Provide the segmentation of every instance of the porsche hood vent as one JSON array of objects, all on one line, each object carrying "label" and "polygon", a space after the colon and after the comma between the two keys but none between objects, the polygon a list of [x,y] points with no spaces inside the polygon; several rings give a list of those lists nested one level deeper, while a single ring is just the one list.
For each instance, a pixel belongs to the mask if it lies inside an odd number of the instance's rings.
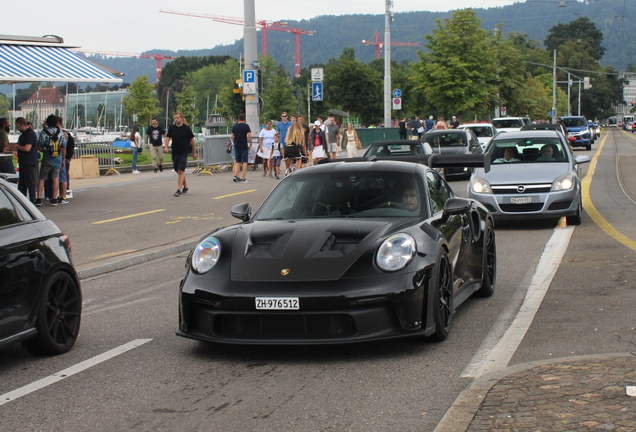
[{"label": "porsche hood vent", "polygon": [[309,220],[303,221],[258,222],[242,225],[236,235],[232,255],[231,278],[236,281],[279,281],[336,280],[381,236],[390,228],[391,223],[384,221],[336,220]]}]

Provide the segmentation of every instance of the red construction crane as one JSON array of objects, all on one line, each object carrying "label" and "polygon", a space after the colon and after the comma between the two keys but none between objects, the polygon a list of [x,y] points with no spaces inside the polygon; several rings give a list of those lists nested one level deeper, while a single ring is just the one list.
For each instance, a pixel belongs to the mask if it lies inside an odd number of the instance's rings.
[{"label": "red construction crane", "polygon": [[[255,26],[261,30],[262,55],[267,55],[267,30],[280,31],[294,34],[295,38],[294,43],[294,68],[295,76],[300,76],[300,34],[313,35],[315,31],[305,31],[298,28],[287,27],[287,22],[278,22],[263,20],[255,20]],[[198,13],[181,12],[161,9],[160,12],[164,13],[205,18],[214,20],[214,21],[243,26],[245,21],[239,18]]]},{"label": "red construction crane", "polygon": [[[375,47],[375,57],[376,59],[380,58],[380,51],[385,42],[379,41],[379,36],[377,30],[375,33],[375,41],[363,40],[361,44],[374,45]],[[391,42],[391,46],[410,46],[414,47],[417,46],[421,46],[417,43],[399,42]]]},{"label": "red construction crane", "polygon": [[150,58],[156,59],[156,79],[158,84],[161,75],[162,65],[162,60],[167,59],[174,59],[177,57],[166,56],[159,54],[141,54],[122,52],[113,52],[99,51],[79,49],[76,51],[86,54],[97,54],[113,56],[122,57]]}]

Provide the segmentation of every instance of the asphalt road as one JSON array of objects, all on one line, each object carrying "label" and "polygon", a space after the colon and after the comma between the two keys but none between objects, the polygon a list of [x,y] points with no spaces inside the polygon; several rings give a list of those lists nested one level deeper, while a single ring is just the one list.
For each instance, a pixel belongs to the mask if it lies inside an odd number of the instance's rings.
[{"label": "asphalt road", "polygon": [[[85,304],[80,338],[71,353],[53,358],[31,356],[18,345],[0,349],[0,430],[58,431],[91,430],[191,430],[432,431],[472,378],[463,376],[474,358],[508,329],[523,299],[546,245],[555,232],[556,221],[497,224],[496,230],[498,253],[498,289],[491,299],[470,299],[457,310],[450,337],[443,344],[414,340],[327,347],[228,347],[200,343],[176,337],[178,284],[184,274],[185,252],[82,280]],[[180,242],[193,241],[211,229],[234,222],[228,211],[237,203],[250,202],[257,208],[276,181],[249,171],[250,184],[234,184],[229,173],[206,176],[187,175],[190,191],[179,199],[172,196],[177,180],[173,172],[72,181],[75,196],[69,205],[41,209],[70,236],[76,265],[80,268],[104,265]],[[610,235],[586,213],[582,225],[576,228],[540,309],[518,347],[512,347],[510,365],[536,360],[585,354],[634,351],[636,344],[634,278],[635,251]],[[636,140],[617,130],[610,131],[598,160],[590,190],[590,201],[609,226],[636,242],[632,221],[636,206],[621,189],[615,161],[636,155]],[[4,404],[1,396],[84,362],[136,340],[138,346],[51,384]],[[465,195],[466,181],[451,184],[460,195]],[[599,141],[591,152],[576,150],[577,154],[595,155]]]}]

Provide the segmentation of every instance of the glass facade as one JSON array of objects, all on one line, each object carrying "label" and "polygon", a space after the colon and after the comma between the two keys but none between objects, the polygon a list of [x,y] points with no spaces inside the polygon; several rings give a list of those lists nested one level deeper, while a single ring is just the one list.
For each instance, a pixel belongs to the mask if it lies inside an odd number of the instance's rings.
[{"label": "glass facade", "polygon": [[104,128],[111,131],[120,130],[119,126],[130,124],[131,119],[123,113],[122,99],[129,94],[127,89],[116,91],[81,93],[68,94],[66,98],[66,106],[65,127],[71,129],[88,127],[97,128],[101,130]]}]

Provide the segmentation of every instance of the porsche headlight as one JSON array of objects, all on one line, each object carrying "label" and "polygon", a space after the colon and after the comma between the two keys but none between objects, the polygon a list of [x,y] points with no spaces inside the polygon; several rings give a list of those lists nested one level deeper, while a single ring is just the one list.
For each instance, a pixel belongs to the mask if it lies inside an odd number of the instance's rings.
[{"label": "porsche headlight", "polygon": [[414,257],[416,252],[416,244],[413,237],[404,233],[400,233],[391,236],[384,241],[378,250],[376,257],[376,263],[381,270],[390,272],[400,270],[410,263]]},{"label": "porsche headlight", "polygon": [[191,263],[192,267],[197,273],[202,274],[208,272],[217,262],[220,256],[221,248],[219,240],[214,237],[209,237],[197,245],[192,255]]},{"label": "porsche headlight", "polygon": [[572,175],[567,174],[557,178],[552,184],[551,191],[563,191],[572,189],[574,184]]},{"label": "porsche headlight", "polygon": [[471,186],[473,192],[476,193],[492,193],[492,190],[490,184],[485,180],[478,177],[476,177],[472,179]]}]

